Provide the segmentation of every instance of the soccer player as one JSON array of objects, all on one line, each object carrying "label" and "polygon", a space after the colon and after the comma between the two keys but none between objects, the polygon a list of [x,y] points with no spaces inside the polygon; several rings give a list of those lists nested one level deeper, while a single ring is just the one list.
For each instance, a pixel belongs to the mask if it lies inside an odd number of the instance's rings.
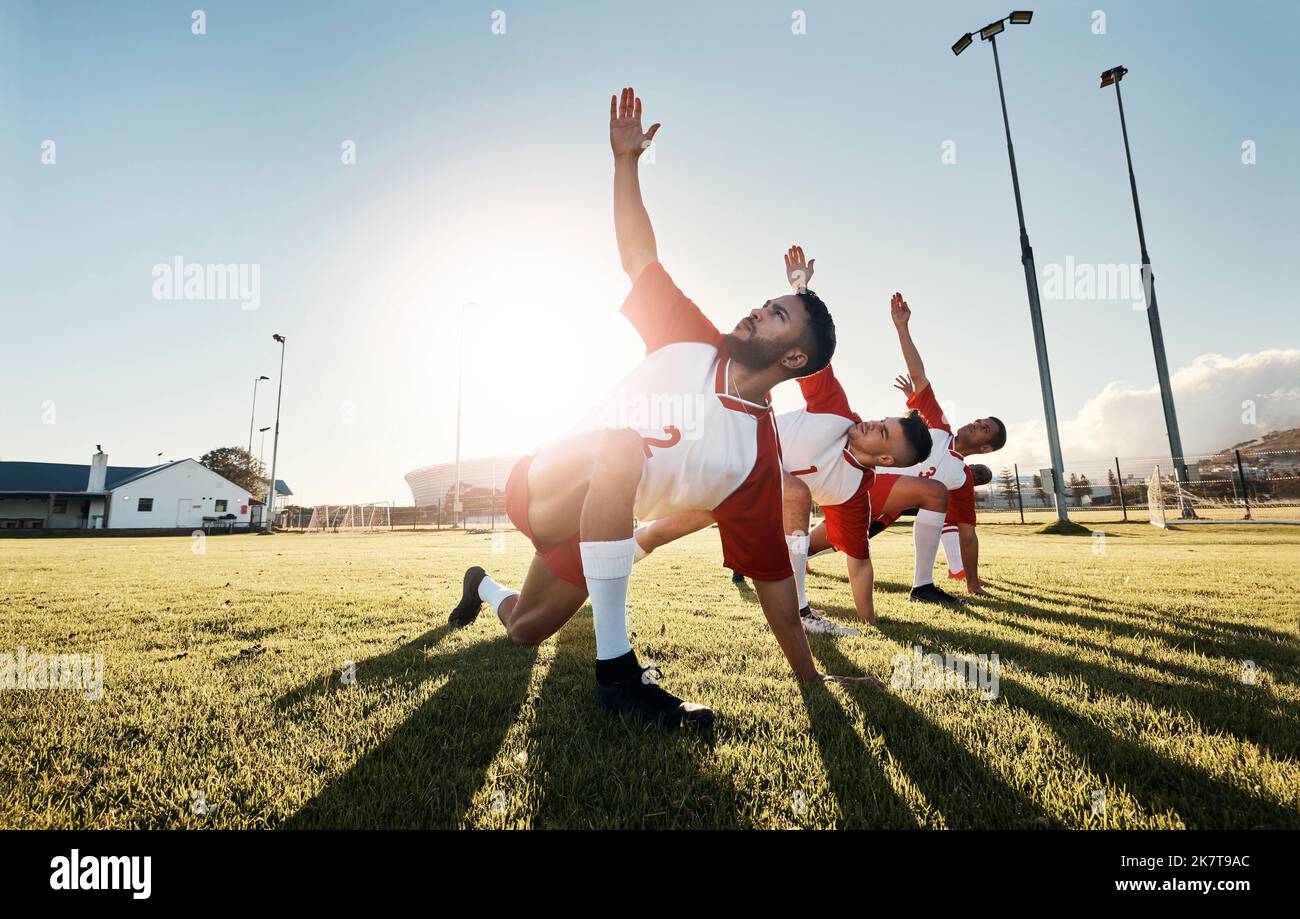
[{"label": "soccer player", "polygon": [[[978,419],[962,426],[954,433],[931,388],[924,365],[910,333],[911,310],[900,294],[896,292],[891,302],[891,316],[896,328],[907,371],[896,379],[895,386],[906,395],[908,408],[917,410],[929,427],[933,442],[929,457],[915,466],[897,471],[901,475],[928,478],[941,483],[951,492],[959,493],[956,498],[962,519],[958,526],[968,536],[962,546],[968,570],[967,579],[968,590],[975,595],[985,595],[978,581],[978,539],[975,534],[973,485],[964,457],[989,453],[1002,448],[1006,442],[1006,429],[1002,421],[992,416]],[[922,573],[918,562],[917,579],[925,582],[913,587],[912,596],[919,599],[931,598],[934,602],[953,603],[957,600],[933,584],[931,568]],[[897,517],[885,515],[880,521],[887,528]],[[922,513],[918,513],[916,526],[921,524]],[[941,519],[937,523],[941,532],[945,521]]]},{"label": "soccer player", "polygon": [[[969,464],[968,477],[962,487],[950,493],[949,506],[945,521],[942,538],[942,545],[949,570],[948,577],[953,580],[964,580],[970,593],[982,596],[987,596],[978,575],[978,539],[975,533],[976,521],[974,488],[985,485],[992,481],[992,470],[985,464]],[[962,559],[971,558],[971,564],[967,567]]]},{"label": "soccer player", "polygon": [[570,435],[518,461],[506,486],[508,517],[533,543],[536,553],[520,591],[505,588],[475,565],[465,572],[462,599],[448,618],[454,626],[468,626],[487,602],[516,644],[535,645],[557,632],[590,596],[595,633],[597,701],[604,707],[665,727],[713,722],[710,708],[678,698],[656,684],[657,670],[640,666],[627,634],[626,599],[635,546],[633,518],[653,519],[692,509],[709,510],[721,525],[725,565],[753,579],[767,622],[797,676],[806,680],[876,682],[871,678],[835,678],[818,672],[800,623],[782,525],[779,447],[768,392],[779,383],[818,371],[829,362],[835,347],[834,324],[824,303],[811,292],[780,296],[757,306],[724,336],[676,286],[658,261],[655,235],[640,194],[637,159],[661,126],[642,131],[642,100],[629,87],[610,100],[610,139],[614,157],[614,219],[621,264],[634,285],[621,309],[643,338],[647,356]]},{"label": "soccer player", "polygon": [[[784,477],[784,509],[786,540],[805,631],[857,635],[857,631],[837,624],[812,611],[806,596],[806,573],[810,547],[809,527],[812,501],[819,503],[826,519],[818,529],[819,539],[811,548],[835,548],[844,552],[856,611],[862,620],[874,623],[873,574],[868,541],[876,467],[910,466],[930,453],[931,441],[925,424],[914,410],[905,416],[865,421],[854,411],[830,364],[823,371],[798,378],[807,408],[778,415]],[[696,513],[656,523],[637,532],[639,556],[710,523],[708,516]],[[904,482],[896,499],[931,508],[941,522],[947,503],[946,492],[918,478]],[[807,261],[801,247],[793,246],[785,256],[787,279],[796,290],[804,290],[813,273],[813,262]],[[932,569],[940,539],[937,526],[928,560]],[[927,551],[918,544],[918,553]]]}]

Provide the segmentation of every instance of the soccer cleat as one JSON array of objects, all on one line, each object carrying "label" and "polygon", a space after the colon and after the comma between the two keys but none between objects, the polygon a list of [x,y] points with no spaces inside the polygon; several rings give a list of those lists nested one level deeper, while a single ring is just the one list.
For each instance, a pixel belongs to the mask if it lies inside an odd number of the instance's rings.
[{"label": "soccer cleat", "polygon": [[954,572],[949,570],[947,577],[951,580],[965,581],[966,577],[963,571]]},{"label": "soccer cleat", "polygon": [[482,601],[479,596],[478,589],[481,582],[486,575],[485,570],[479,566],[472,566],[464,573],[462,598],[450,614],[447,622],[456,627],[464,627],[473,623],[477,617],[482,607]]},{"label": "soccer cleat", "polygon": [[656,681],[661,672],[654,666],[640,668],[639,672],[624,679],[607,684],[597,681],[597,702],[611,712],[630,714],[649,725],[672,729],[684,724],[703,727],[713,724],[714,712],[707,707],[680,699],[658,686]]},{"label": "soccer cleat", "polygon": [[812,610],[810,606],[805,606],[800,612],[801,623],[806,633],[815,634],[831,634],[857,637],[861,634],[859,630],[839,624],[825,617],[818,611]]},{"label": "soccer cleat", "polygon": [[736,584],[745,584],[745,576],[739,572],[733,570],[732,575],[732,582]]},{"label": "soccer cleat", "polygon": [[962,606],[962,601],[937,587],[932,582],[923,585],[912,587],[909,597],[909,601],[931,603],[948,606]]}]

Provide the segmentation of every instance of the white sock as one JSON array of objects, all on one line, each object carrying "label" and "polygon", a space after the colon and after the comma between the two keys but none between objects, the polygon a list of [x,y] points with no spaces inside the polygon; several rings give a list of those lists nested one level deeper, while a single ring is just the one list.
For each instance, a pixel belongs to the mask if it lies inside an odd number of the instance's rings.
[{"label": "white sock", "polygon": [[632,650],[627,634],[626,613],[626,601],[629,577],[632,569],[636,542],[633,536],[623,540],[595,542],[580,542],[580,554],[592,607],[598,660],[607,660],[619,657]]},{"label": "white sock", "polygon": [[941,542],[949,570],[952,574],[959,575],[965,571],[961,556],[959,535],[956,527],[946,525],[942,533]]},{"label": "white sock", "polygon": [[787,535],[786,539],[798,597],[798,606],[801,611],[808,604],[806,589],[806,571],[808,552],[809,537],[805,535]]},{"label": "white sock", "polygon": [[501,622],[500,609],[501,605],[508,597],[518,596],[519,591],[504,587],[496,582],[489,576],[485,576],[481,581],[478,588],[479,598],[490,605],[493,611]]},{"label": "white sock", "polygon": [[634,564],[646,558],[650,553],[641,546],[640,542],[637,538],[637,535],[648,531],[649,525],[640,527],[635,530],[633,538],[634,542],[633,559]]},{"label": "white sock", "polygon": [[913,527],[915,553],[914,588],[933,583],[933,571],[945,517],[945,513],[920,508],[917,513]]}]

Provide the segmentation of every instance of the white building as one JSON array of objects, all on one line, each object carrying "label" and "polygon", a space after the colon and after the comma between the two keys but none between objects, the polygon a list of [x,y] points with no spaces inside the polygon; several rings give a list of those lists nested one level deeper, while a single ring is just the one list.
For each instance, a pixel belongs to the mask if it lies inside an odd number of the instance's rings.
[{"label": "white building", "polygon": [[109,467],[107,455],[101,451],[94,454],[90,465],[25,462],[0,462],[0,529],[174,529],[247,528],[250,520],[250,493],[195,461],[188,458],[151,467]]}]

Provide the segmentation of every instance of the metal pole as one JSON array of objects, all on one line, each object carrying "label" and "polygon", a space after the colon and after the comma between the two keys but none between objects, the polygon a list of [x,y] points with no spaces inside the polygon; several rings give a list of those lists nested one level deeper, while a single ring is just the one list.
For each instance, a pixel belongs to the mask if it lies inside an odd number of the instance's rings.
[{"label": "metal pole", "polygon": [[280,371],[278,383],[276,417],[273,439],[273,458],[270,481],[268,487],[267,510],[267,518],[264,522],[264,532],[273,532],[273,527],[276,472],[278,456],[278,438],[280,430],[280,413],[286,344],[284,336],[277,336],[282,349]]},{"label": "metal pole", "polygon": [[[1140,246],[1144,292],[1161,399],[1174,468],[1180,482],[1189,482],[1173,398],[1149,255],[1147,249],[1129,143],[1119,79],[1114,83],[1119,111],[1132,197]],[[1184,518],[1194,518],[1195,514],[1185,497],[1179,494]]]},{"label": "metal pole", "polygon": [[252,404],[252,409],[250,413],[250,423],[248,449],[249,454],[251,454],[251,446],[254,424],[257,388],[261,380],[261,376],[254,381],[254,390]]},{"label": "metal pole", "polygon": [[1235,452],[1239,476],[1241,484],[1243,500],[1245,505],[1245,515],[1243,519],[1249,520],[1252,519],[1246,480],[1244,475],[1244,471],[1240,451],[1238,448]]},{"label": "metal pole", "polygon": [[1008,119],[995,35],[989,39],[993,49],[1001,105],[1019,226],[1019,237],[1034,336],[1052,466],[1058,520],[1068,523],[1068,513],[1064,494],[1063,465],[1054,400],[1036,272],[1033,255],[1024,221],[1022,201]]},{"label": "metal pole", "polygon": [[464,348],[465,306],[462,305],[461,314],[458,374],[455,471],[455,481],[452,506],[453,515],[452,526],[455,529],[457,512],[461,502],[461,432]]},{"label": "metal pole", "polygon": [[1126,502],[1124,495],[1124,491],[1122,477],[1118,457],[1115,457],[1116,473],[1119,493],[1123,514],[1124,522],[1128,522]]},{"label": "metal pole", "polygon": [[1021,525],[1025,523],[1023,501],[1018,470],[1018,464],[1013,463],[1013,467],[1015,474],[1016,490],[1020,516]]}]

